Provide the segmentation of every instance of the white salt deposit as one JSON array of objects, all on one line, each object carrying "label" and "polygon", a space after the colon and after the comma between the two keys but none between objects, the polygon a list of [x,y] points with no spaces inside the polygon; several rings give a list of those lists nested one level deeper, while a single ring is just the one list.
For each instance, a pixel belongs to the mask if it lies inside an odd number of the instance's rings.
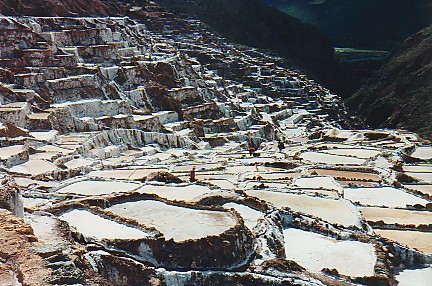
[{"label": "white salt deposit", "polygon": [[355,241],[341,241],[318,234],[297,229],[292,228],[284,230],[285,248],[286,258],[295,261],[310,271],[315,272],[319,272],[324,268],[337,269],[339,273],[353,277],[371,276],[374,275],[374,267],[377,259],[373,245]]},{"label": "white salt deposit", "polygon": [[430,286],[432,282],[432,267],[426,267],[428,268],[416,269],[406,269],[396,275],[396,280],[400,283],[397,285],[402,286]]},{"label": "white salt deposit", "polygon": [[333,180],[332,178],[328,177],[312,177],[308,178],[299,178],[295,180],[294,184],[299,187],[304,188],[321,189],[319,188],[335,190],[341,193],[342,191],[342,187]]},{"label": "white salt deposit", "polygon": [[277,207],[288,207],[296,211],[322,218],[322,219],[332,223],[337,223],[346,226],[356,226],[361,227],[360,217],[361,216],[357,208],[349,202],[345,200],[338,200],[307,196],[308,195],[301,195],[268,191],[249,190],[245,192],[249,195],[257,197],[271,203]]},{"label": "white salt deposit", "polygon": [[208,194],[211,194],[213,191],[207,187],[193,184],[192,185],[182,186],[172,186],[150,185],[146,185],[137,190],[138,192],[142,193],[155,194],[161,197],[171,200],[196,201],[201,197]]},{"label": "white salt deposit", "polygon": [[240,214],[244,221],[246,226],[250,229],[252,230],[257,224],[259,218],[260,219],[263,215],[263,213],[259,211],[253,209],[249,207],[242,204],[239,204],[231,202],[223,205],[223,207],[227,208],[228,209],[232,208],[234,209]]},{"label": "white salt deposit", "polygon": [[367,160],[357,158],[342,156],[329,154],[318,152],[305,152],[300,155],[300,157],[304,160],[314,163],[333,164],[339,164],[356,165],[360,165],[364,164]]},{"label": "white salt deposit", "polygon": [[43,160],[30,160],[22,164],[18,165],[17,165],[11,168],[10,171],[15,173],[31,175],[37,175],[46,173],[51,172],[57,169],[55,165],[53,163]]},{"label": "white salt deposit", "polygon": [[235,226],[236,221],[233,215],[228,212],[204,210],[181,207],[167,204],[162,202],[150,200],[145,201],[129,202],[111,206],[108,210],[118,215],[126,218],[133,219],[149,227],[154,227],[162,233],[167,240],[172,239],[176,241],[183,241],[189,239],[197,239],[213,235],[218,235]]},{"label": "white salt deposit", "polygon": [[82,234],[86,237],[94,238],[99,239],[137,239],[146,237],[150,236],[149,234],[144,232],[141,230],[118,223],[112,220],[106,219],[102,217],[87,211],[83,210],[74,210],[61,215],[59,218],[69,223],[71,226],[76,228],[78,232]]},{"label": "white salt deposit", "polygon": [[432,147],[430,146],[428,147],[420,147],[416,148],[416,149],[411,155],[412,157],[421,159],[425,160],[432,159]]},{"label": "white salt deposit", "polygon": [[413,205],[417,204],[426,205],[428,201],[410,194],[406,193],[402,190],[389,187],[381,187],[379,188],[347,188],[344,192],[345,198],[354,202],[358,202],[363,205],[379,206],[398,207],[405,207],[408,205]]},{"label": "white salt deposit", "polygon": [[83,195],[98,195],[115,193],[122,192],[129,192],[133,190],[138,188],[141,184],[123,182],[109,181],[93,181],[89,180],[87,181],[81,181],[67,186],[58,190],[59,193],[67,193]]}]

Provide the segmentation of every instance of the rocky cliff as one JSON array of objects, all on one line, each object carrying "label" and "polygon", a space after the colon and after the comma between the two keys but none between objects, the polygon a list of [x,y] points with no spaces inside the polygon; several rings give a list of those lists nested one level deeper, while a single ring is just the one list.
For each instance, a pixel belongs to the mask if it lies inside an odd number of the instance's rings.
[{"label": "rocky cliff", "polygon": [[365,117],[368,124],[373,127],[381,127],[404,128],[418,132],[423,135],[430,138],[432,137],[432,26],[415,34],[407,39],[393,54],[389,60],[369,82],[348,100],[348,104],[355,109]]}]

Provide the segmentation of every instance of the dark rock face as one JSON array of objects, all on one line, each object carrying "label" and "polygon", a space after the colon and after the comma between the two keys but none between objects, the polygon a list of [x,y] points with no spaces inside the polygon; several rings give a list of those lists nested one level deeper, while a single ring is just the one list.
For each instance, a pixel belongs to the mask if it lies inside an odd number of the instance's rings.
[{"label": "dark rock face", "polygon": [[208,1],[204,0],[184,1],[158,0],[157,3],[174,11],[196,16],[215,30],[233,41],[258,48],[272,50],[285,57],[291,64],[303,70],[343,96],[353,92],[357,86],[357,82],[335,60],[331,41],[325,37],[315,28],[262,3],[258,0],[247,1],[243,0],[224,0]]},{"label": "dark rock face", "polygon": [[414,1],[400,0],[334,0],[318,1],[296,0],[264,0],[264,2],[290,15],[298,18],[307,23],[310,23],[318,27],[323,34],[333,40],[337,46],[342,46],[375,49],[393,49],[395,45],[401,43],[405,38],[429,25],[431,21],[432,3],[428,0],[418,0]]},{"label": "dark rock face", "polygon": [[181,183],[183,182],[181,179],[174,175],[168,172],[164,172],[160,171],[161,172],[156,172],[149,174],[146,178],[147,181],[156,181],[170,183]]},{"label": "dark rock face", "polygon": [[366,118],[366,123],[373,127],[381,127],[404,128],[415,131],[427,138],[432,138],[432,27],[429,27],[408,38],[397,51],[395,51],[390,59],[370,81],[348,100],[348,105],[355,109]]}]

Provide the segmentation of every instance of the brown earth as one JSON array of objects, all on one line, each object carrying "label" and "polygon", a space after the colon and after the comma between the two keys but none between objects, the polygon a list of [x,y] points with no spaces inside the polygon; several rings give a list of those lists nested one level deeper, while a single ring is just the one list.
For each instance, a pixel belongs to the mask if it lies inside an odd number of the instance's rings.
[{"label": "brown earth", "polygon": [[46,285],[45,279],[50,275],[50,270],[46,267],[45,263],[41,257],[34,253],[34,249],[31,243],[37,240],[31,227],[21,219],[17,218],[9,211],[0,209],[0,262],[5,263],[0,266],[0,278],[9,276],[11,271],[17,275],[18,281],[22,283],[23,286],[29,285],[30,286]]}]

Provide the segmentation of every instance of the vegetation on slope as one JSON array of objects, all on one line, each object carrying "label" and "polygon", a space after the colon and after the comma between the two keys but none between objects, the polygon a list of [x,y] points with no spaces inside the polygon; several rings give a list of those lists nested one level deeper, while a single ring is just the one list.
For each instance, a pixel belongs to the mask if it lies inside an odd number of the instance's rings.
[{"label": "vegetation on slope", "polygon": [[410,37],[394,52],[389,60],[370,81],[348,100],[349,106],[356,110],[365,117],[366,123],[373,127],[406,128],[410,130],[415,131],[427,138],[432,138],[432,26],[417,33]]},{"label": "vegetation on slope", "polygon": [[305,22],[313,24],[320,29],[323,34],[333,40],[337,46],[390,50],[396,45],[400,44],[405,38],[430,25],[432,18],[432,2],[428,0],[325,0],[318,1],[304,0],[262,0],[266,3],[273,6],[290,15],[298,18]]}]

